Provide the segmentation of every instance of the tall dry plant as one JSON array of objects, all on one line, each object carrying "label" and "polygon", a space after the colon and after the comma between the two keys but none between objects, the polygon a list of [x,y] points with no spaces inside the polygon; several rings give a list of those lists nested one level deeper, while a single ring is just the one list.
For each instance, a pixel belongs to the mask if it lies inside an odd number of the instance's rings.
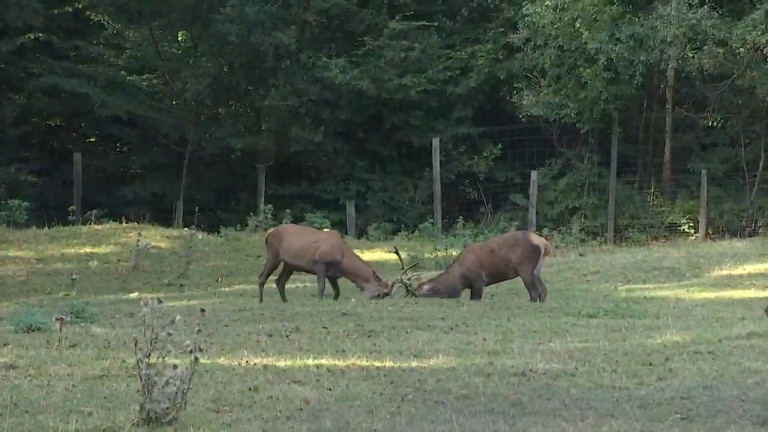
[{"label": "tall dry plant", "polygon": [[[200,361],[199,355],[202,351],[198,338],[202,331],[202,320],[205,315],[205,309],[199,308],[193,335],[182,344],[177,343],[175,330],[181,318],[177,315],[169,319],[162,311],[163,300],[159,297],[145,297],[141,301],[143,323],[142,328],[143,341],[134,335],[134,351],[139,382],[139,412],[133,424],[139,426],[173,424],[185,409],[192,381]],[[173,354],[182,354],[182,358],[186,357],[186,362],[174,361]]]}]

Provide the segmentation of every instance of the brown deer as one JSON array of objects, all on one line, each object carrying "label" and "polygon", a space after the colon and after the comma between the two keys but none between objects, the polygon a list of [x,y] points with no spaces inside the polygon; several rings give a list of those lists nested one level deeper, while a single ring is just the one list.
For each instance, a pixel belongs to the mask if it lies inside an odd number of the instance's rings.
[{"label": "brown deer", "polygon": [[318,297],[322,301],[325,288],[325,279],[327,278],[334,292],[333,300],[338,300],[340,293],[338,279],[343,277],[354,283],[361,291],[365,291],[369,299],[379,299],[390,295],[391,291],[389,286],[369,264],[364,261],[347,245],[338,232],[330,230],[325,231],[305,226],[293,224],[284,224],[270,230],[265,237],[266,253],[266,262],[259,276],[259,302],[263,303],[263,294],[265,283],[282,262],[283,266],[275,282],[282,301],[286,303],[285,285],[295,271],[317,275]]},{"label": "brown deer", "polygon": [[458,255],[445,271],[432,278],[418,284],[412,291],[401,275],[400,282],[411,295],[419,297],[458,298],[464,289],[470,289],[470,300],[481,300],[484,287],[520,277],[528,291],[531,302],[545,302],[547,295],[547,288],[540,277],[541,267],[545,258],[551,253],[551,247],[546,239],[530,231],[513,231],[487,240],[469,245]]}]

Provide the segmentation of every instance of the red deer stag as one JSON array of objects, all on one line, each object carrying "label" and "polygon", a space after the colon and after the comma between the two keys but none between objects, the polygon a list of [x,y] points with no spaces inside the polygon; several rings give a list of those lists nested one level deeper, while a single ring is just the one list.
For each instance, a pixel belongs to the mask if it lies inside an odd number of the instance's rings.
[{"label": "red deer stag", "polygon": [[406,287],[407,293],[417,297],[458,298],[464,289],[470,289],[470,300],[481,300],[484,287],[520,277],[528,291],[531,302],[545,302],[547,295],[547,288],[540,277],[541,267],[545,258],[551,253],[551,247],[546,239],[530,231],[513,231],[487,240],[469,245],[461,252],[446,270],[434,277],[418,284],[415,289],[411,289],[401,276],[400,283]]},{"label": "red deer stag", "polygon": [[263,303],[263,294],[265,283],[282,262],[283,266],[275,282],[282,301],[286,303],[285,285],[295,271],[317,275],[318,297],[322,300],[325,288],[325,279],[327,278],[334,292],[334,301],[340,297],[338,279],[343,277],[354,283],[361,291],[365,291],[369,299],[379,299],[388,296],[391,292],[388,285],[371,266],[362,260],[344,241],[337,231],[323,231],[310,227],[292,224],[284,224],[270,230],[265,237],[266,253],[266,262],[259,276],[259,302]]}]

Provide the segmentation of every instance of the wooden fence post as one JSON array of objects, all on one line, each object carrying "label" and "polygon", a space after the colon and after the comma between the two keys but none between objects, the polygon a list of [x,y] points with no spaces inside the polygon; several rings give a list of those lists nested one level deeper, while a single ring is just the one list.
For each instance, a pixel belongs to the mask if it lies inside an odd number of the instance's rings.
[{"label": "wooden fence post", "polygon": [[440,141],[439,137],[434,137],[432,140],[432,153],[433,175],[433,197],[434,225],[436,233],[436,238],[439,244],[442,236],[441,186],[440,163]]},{"label": "wooden fence post", "polygon": [[349,237],[356,238],[356,219],[355,204],[355,200],[346,200],[346,207],[347,229],[347,234]]},{"label": "wooden fence post", "polygon": [[257,215],[260,219],[264,217],[265,195],[266,168],[266,165],[257,165]]},{"label": "wooden fence post", "polygon": [[73,202],[74,212],[73,210],[74,222],[77,224],[81,224],[82,220],[82,154],[78,152],[73,154]]},{"label": "wooden fence post", "polygon": [[611,150],[610,171],[609,186],[608,209],[607,234],[607,243],[610,245],[614,244],[615,226],[616,199],[617,179],[617,163],[618,141],[619,132],[618,113],[615,109],[613,112],[613,120],[611,142]]},{"label": "wooden fence post", "polygon": [[701,173],[700,196],[699,223],[699,233],[698,238],[701,242],[706,240],[707,226],[707,196],[708,190],[707,173],[707,169],[702,169]]},{"label": "wooden fence post", "polygon": [[538,181],[538,176],[537,170],[532,170],[530,175],[529,196],[528,231],[536,231],[537,217],[537,203]]}]

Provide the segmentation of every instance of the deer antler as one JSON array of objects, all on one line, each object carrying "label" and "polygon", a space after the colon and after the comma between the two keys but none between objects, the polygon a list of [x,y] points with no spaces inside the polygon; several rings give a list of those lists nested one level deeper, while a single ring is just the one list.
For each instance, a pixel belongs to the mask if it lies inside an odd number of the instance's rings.
[{"label": "deer antler", "polygon": [[419,265],[418,261],[406,267],[405,263],[399,250],[396,246],[393,246],[395,255],[397,256],[401,266],[401,275],[392,282],[390,292],[393,292],[397,284],[401,285],[405,290],[405,297],[414,297],[416,296],[411,283],[411,279],[421,273],[415,273],[407,276],[409,270]]}]

